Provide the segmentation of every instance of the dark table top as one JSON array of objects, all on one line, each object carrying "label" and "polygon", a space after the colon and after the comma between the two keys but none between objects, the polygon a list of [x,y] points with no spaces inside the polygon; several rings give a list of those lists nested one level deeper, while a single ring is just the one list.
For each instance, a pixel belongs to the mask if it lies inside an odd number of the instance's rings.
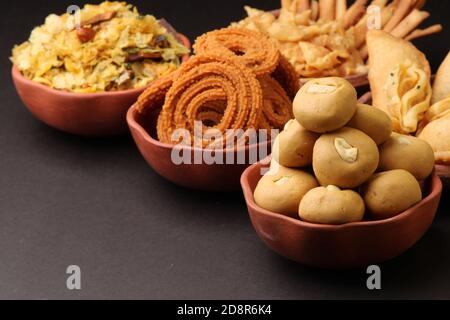
[{"label": "dark table top", "polygon": [[[331,271],[308,268],[286,260],[269,251],[257,237],[248,218],[242,194],[208,194],[182,189],[163,180],[146,164],[129,136],[111,139],[85,139],[55,131],[38,122],[25,109],[11,84],[9,56],[12,46],[25,40],[33,26],[40,24],[49,12],[64,12],[68,5],[82,1],[39,1],[11,1],[0,19],[1,28],[0,177],[0,298],[65,299],[90,298],[211,299],[420,298],[450,298],[450,230],[449,203],[446,194],[435,222],[423,239],[403,256],[382,265],[382,290],[375,292],[367,290],[365,269]],[[134,1],[142,10],[165,18],[191,39],[205,31],[224,26],[243,17],[243,4],[250,4],[266,9],[276,8],[278,1],[195,1]],[[433,15],[428,24],[440,20],[446,29],[443,33],[418,41],[418,45],[428,56],[435,70],[449,49],[449,1],[433,0],[427,7]],[[74,292],[66,289],[66,267],[78,264],[82,270],[82,290]]]}]

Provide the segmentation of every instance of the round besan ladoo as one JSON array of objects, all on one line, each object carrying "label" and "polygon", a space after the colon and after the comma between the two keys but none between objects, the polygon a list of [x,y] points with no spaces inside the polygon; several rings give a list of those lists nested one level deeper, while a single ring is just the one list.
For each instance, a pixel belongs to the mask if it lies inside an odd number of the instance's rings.
[{"label": "round besan ladoo", "polygon": [[351,189],[359,186],[369,179],[376,170],[379,162],[379,155],[378,148],[374,141],[367,135],[361,131],[351,128],[345,127],[337,131],[327,134],[322,135],[316,142],[313,153],[313,170],[318,180],[322,186],[334,185],[342,188]]},{"label": "round besan ladoo", "polygon": [[362,104],[358,104],[357,110],[350,122],[345,126],[357,129],[365,133],[374,140],[377,145],[379,145],[387,141],[390,137],[392,133],[393,127],[392,122],[390,118],[386,113],[379,109],[368,105]]},{"label": "round besan ladoo", "polygon": [[428,143],[416,137],[393,133],[390,138],[390,139],[380,146],[380,156],[379,171],[386,171],[398,169],[403,169],[411,173],[417,180],[422,180],[428,177],[433,171],[435,163],[434,151]]},{"label": "round besan ladoo", "polygon": [[272,150],[272,158],[280,164],[280,165],[293,168],[299,167],[303,167],[311,165],[312,161],[313,150],[315,143],[320,136],[319,134],[308,131],[301,126],[294,118],[287,123],[283,131],[279,134],[274,143]]},{"label": "round besan ladoo", "polygon": [[310,80],[298,91],[293,103],[293,109],[296,120],[307,130],[318,133],[324,133],[337,130],[345,126],[353,117],[357,109],[357,93],[354,87],[346,80],[342,78],[333,77]]},{"label": "round besan ladoo", "polygon": [[260,180],[254,192],[255,203],[262,208],[274,212],[295,218],[298,217],[298,210],[300,202],[305,194],[312,189],[319,186],[317,181],[313,175],[301,170],[292,169],[277,165],[264,176]]},{"label": "round besan ladoo", "polygon": [[350,190],[341,190],[335,186],[329,186],[327,187],[319,187],[311,190],[304,196],[300,204],[299,211],[299,215],[302,220],[310,223],[329,224],[337,225],[354,222],[358,222],[363,219],[365,211],[365,205],[363,199],[357,192]]},{"label": "round besan ladoo", "polygon": [[410,208],[422,200],[422,194],[419,182],[415,178],[412,174],[405,170],[393,170],[376,174],[363,185],[361,189],[361,193],[366,204],[368,210],[374,219],[379,220],[385,219],[393,217]]}]

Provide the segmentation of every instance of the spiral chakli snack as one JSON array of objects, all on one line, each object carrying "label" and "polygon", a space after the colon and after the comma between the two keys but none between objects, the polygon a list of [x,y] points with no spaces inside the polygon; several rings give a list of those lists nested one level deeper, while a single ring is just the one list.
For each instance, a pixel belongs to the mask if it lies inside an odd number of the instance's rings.
[{"label": "spiral chakli snack", "polygon": [[272,73],[276,68],[278,64],[280,55],[275,42],[271,40],[263,34],[248,30],[239,28],[226,28],[207,33],[199,37],[196,41],[193,47],[196,54],[208,54],[213,53],[217,55],[238,61],[252,70],[258,76]]},{"label": "spiral chakli snack", "polygon": [[221,144],[222,146],[226,143],[227,135],[227,130],[245,130],[257,128],[262,110],[263,97],[260,83],[252,71],[234,60],[210,55],[197,55],[182,65],[172,85],[168,91],[158,122],[157,130],[159,141],[166,143],[177,143],[171,138],[176,129],[184,129],[191,133],[191,138],[194,138],[194,145],[200,147],[211,146],[213,141],[204,136],[194,137],[196,122],[202,121],[204,127],[220,132],[224,138],[214,141],[214,145]]},{"label": "spiral chakli snack", "polygon": [[272,73],[272,77],[279,82],[287,94],[291,99],[295,99],[294,98],[300,88],[300,83],[299,79],[300,77],[291,63],[284,56],[280,54],[279,61],[277,66],[274,72]]},{"label": "spiral chakli snack", "polygon": [[260,120],[260,128],[265,129],[273,129],[271,128],[281,129],[288,121],[294,117],[292,109],[292,102],[283,88],[275,79],[270,76],[263,76],[259,78],[263,93],[263,108],[262,117]]},{"label": "spiral chakli snack", "polygon": [[159,107],[163,105],[165,100],[166,95],[173,83],[173,80],[178,72],[174,72],[174,73],[156,80],[139,96],[138,100],[135,105],[137,110],[141,113],[145,113],[146,110],[150,107],[155,106]]}]

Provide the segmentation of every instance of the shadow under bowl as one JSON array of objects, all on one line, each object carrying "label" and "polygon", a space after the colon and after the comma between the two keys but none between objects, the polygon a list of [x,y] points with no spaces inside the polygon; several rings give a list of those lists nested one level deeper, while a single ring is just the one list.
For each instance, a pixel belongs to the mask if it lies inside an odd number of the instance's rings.
[{"label": "shadow under bowl", "polygon": [[[12,78],[19,96],[27,108],[36,118],[49,126],[62,131],[76,135],[102,137],[119,135],[127,132],[126,115],[128,109],[134,103],[146,88],[141,88],[121,91],[92,93],[93,94],[74,93],[53,89],[47,86],[28,79],[23,76],[16,66],[12,66]],[[187,37],[178,33],[176,38],[186,47],[190,48],[190,42]],[[188,55],[182,58],[187,59]]]},{"label": "shadow under bowl", "polygon": [[241,182],[249,213],[252,223],[258,235],[267,246],[280,255],[305,265],[323,268],[344,268],[361,267],[379,263],[395,258],[409,249],[426,233],[433,221],[437,210],[442,190],[442,184],[439,178],[434,174],[426,182],[427,191],[422,201],[413,207],[392,218],[378,221],[366,221],[346,224],[339,226],[314,224],[301,221],[265,210],[256,205],[253,195],[255,189],[262,176],[260,171],[269,165],[261,162],[248,168],[241,177]]},{"label": "shadow under bowl", "polygon": [[[240,191],[240,178],[245,169],[250,165],[267,156],[271,151],[271,140],[232,149],[207,150],[193,147],[183,147],[182,153],[188,160],[178,165],[173,159],[178,157],[181,151],[179,146],[158,142],[156,131],[157,121],[161,108],[148,108],[145,113],[140,113],[134,105],[128,110],[127,121],[134,140],[140,152],[150,166],[161,176],[175,184],[184,187],[204,191],[221,192]],[[207,158],[220,159],[214,163],[203,160]],[[220,158],[225,164],[221,165]]]}]

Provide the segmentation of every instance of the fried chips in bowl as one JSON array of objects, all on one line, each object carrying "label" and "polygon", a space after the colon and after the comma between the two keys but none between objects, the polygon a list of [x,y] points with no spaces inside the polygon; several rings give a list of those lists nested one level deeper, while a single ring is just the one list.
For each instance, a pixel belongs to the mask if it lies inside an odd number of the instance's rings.
[{"label": "fried chips in bowl", "polygon": [[105,2],[99,5],[87,5],[79,13],[80,21],[76,22],[75,17],[67,14],[59,16],[53,14],[47,17],[45,24],[34,29],[28,41],[14,48],[13,57],[12,77],[18,93],[24,104],[35,117],[49,126],[68,133],[85,136],[113,136],[127,132],[125,117],[128,109],[151,82],[176,70],[181,61],[187,59],[190,46],[189,40],[183,35],[177,32],[163,19],[158,21],[151,15],[140,15],[136,9],[123,2]]},{"label": "fried chips in bowl", "polygon": [[350,31],[346,31],[338,21],[311,21],[311,10],[295,13],[286,9],[282,9],[276,14],[246,7],[248,18],[233,25],[261,32],[276,40],[282,53],[295,68],[298,74],[303,78],[308,78],[332,76],[348,76],[367,73],[367,69],[361,56],[355,45]]},{"label": "fried chips in bowl", "polygon": [[346,0],[281,0],[281,10],[267,12],[245,6],[248,17],[231,25],[246,28],[266,34],[277,41],[281,52],[295,68],[301,78],[314,78],[332,76],[346,77],[355,87],[367,84],[367,76],[368,68],[366,64],[368,53],[366,42],[366,35],[369,29],[382,29],[396,37],[411,40],[437,32],[443,28],[438,24],[425,29],[415,29],[430,15],[425,11],[420,11],[425,1],[409,0],[397,0],[393,1],[383,0],[357,0],[349,7]]},{"label": "fried chips in bowl", "polygon": [[239,189],[240,176],[248,166],[270,154],[273,139],[289,120],[293,119],[292,100],[300,86],[297,75],[293,67],[280,53],[273,41],[263,34],[245,29],[225,28],[209,32],[198,38],[193,46],[195,54],[174,73],[155,82],[144,92],[130,109],[126,118],[134,139],[141,153],[151,167],[162,176],[178,185],[189,188],[212,191],[235,191]]},{"label": "fried chips in bowl", "polygon": [[117,91],[142,88],[159,77],[169,74],[178,68],[182,57],[189,52],[154,16],[140,14],[136,8],[123,2],[106,2],[96,5],[87,5],[76,15],[65,14],[61,15],[52,14],[47,17],[44,24],[35,28],[31,33],[29,40],[15,47],[11,59],[14,64],[26,78],[54,89],[78,93],[89,93]]}]

